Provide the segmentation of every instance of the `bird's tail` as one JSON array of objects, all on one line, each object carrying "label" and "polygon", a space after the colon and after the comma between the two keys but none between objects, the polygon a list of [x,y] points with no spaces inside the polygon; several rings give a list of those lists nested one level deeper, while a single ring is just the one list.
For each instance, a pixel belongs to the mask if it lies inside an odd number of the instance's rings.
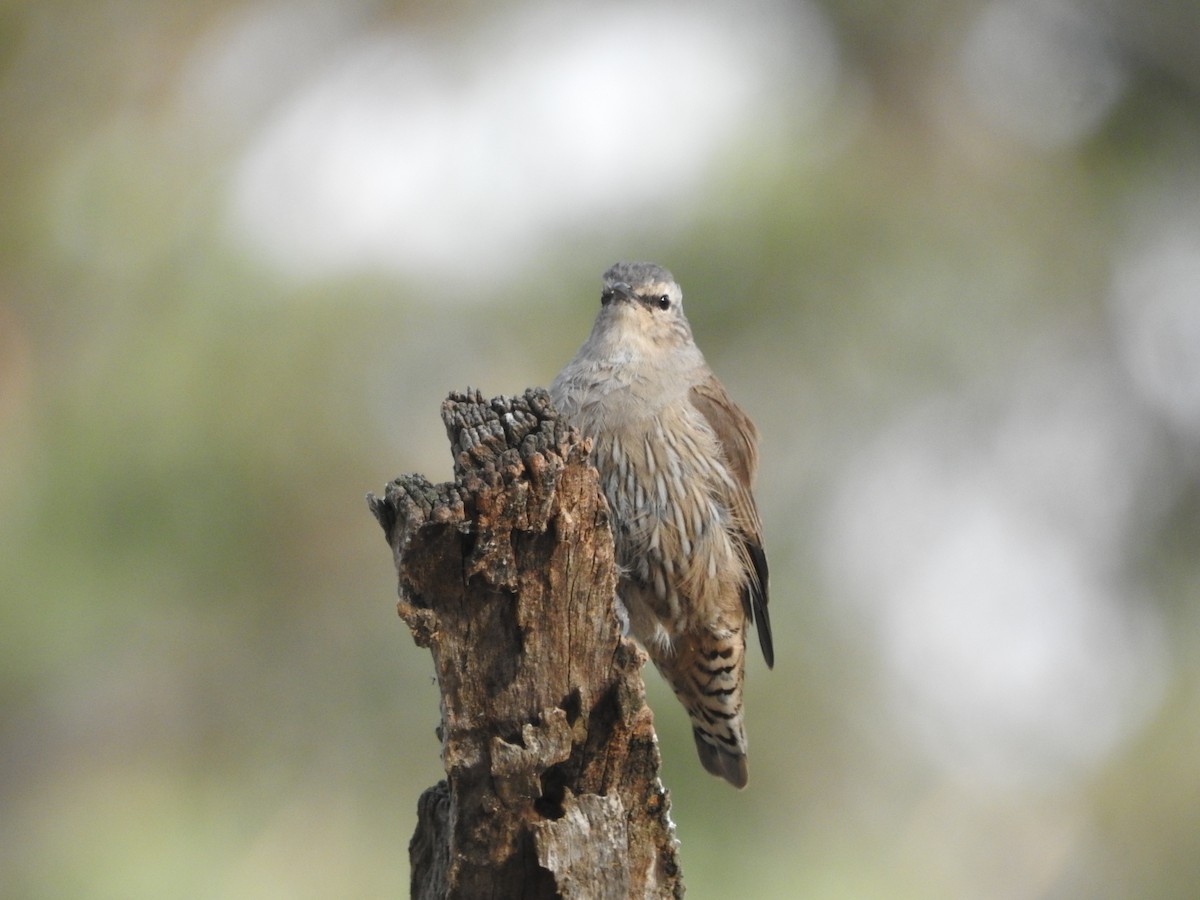
[{"label": "bird's tail", "polygon": [[656,654],[655,663],[689,714],[698,755],[705,769],[740,789],[747,784],[746,740],[743,720],[744,632],[739,629],[707,629],[677,637],[669,653]]}]

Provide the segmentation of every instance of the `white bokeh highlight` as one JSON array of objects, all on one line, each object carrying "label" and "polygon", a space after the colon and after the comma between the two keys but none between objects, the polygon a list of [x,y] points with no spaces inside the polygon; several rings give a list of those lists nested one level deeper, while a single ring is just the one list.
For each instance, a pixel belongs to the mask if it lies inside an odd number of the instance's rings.
[{"label": "white bokeh highlight", "polygon": [[1093,134],[1123,94],[1128,80],[1127,72],[1097,13],[1075,0],[993,0],[982,7],[964,35],[960,59],[961,76],[975,108],[993,128],[1041,151],[1072,147]]},{"label": "white bokeh highlight", "polygon": [[1167,674],[1159,616],[1127,587],[1121,551],[1143,515],[1141,491],[1157,453],[1136,410],[1106,366],[1059,350],[1014,374],[1013,383],[944,398],[882,430],[844,467],[832,504],[823,559],[829,594],[846,604],[841,610],[877,650],[884,695],[892,715],[923,753],[954,776],[992,786],[1041,785],[1082,776],[1130,737],[1155,707]]},{"label": "white bokeh highlight", "polygon": [[411,31],[378,32],[359,40],[279,106],[255,133],[231,180],[231,232],[284,273],[305,279],[361,268],[435,277],[444,284],[472,284],[504,277],[556,235],[627,230],[661,234],[685,218],[693,195],[725,151],[756,145],[748,136],[773,134],[774,122],[816,116],[830,101],[839,75],[835,43],[815,7],[754,4],[755,16],[706,5],[651,4],[561,8],[518,8],[472,37],[452,45]]},{"label": "white bokeh highlight", "polygon": [[1193,205],[1184,212],[1160,207],[1157,219],[1134,244],[1118,256],[1114,272],[1111,305],[1113,326],[1121,357],[1142,399],[1177,433],[1195,443],[1200,442],[1200,214]]}]

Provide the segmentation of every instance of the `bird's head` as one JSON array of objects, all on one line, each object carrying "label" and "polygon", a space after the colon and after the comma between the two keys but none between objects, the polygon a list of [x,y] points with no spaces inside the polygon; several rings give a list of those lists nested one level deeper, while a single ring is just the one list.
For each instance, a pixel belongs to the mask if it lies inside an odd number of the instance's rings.
[{"label": "bird's head", "polygon": [[600,309],[593,335],[644,355],[693,345],[691,330],[683,311],[681,289],[668,270],[655,264],[642,262],[619,262],[604,272]]}]

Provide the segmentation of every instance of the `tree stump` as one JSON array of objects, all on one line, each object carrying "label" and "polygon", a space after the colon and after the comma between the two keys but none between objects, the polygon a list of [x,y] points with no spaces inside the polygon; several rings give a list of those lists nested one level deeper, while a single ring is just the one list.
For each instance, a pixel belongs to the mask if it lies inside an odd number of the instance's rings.
[{"label": "tree stump", "polygon": [[683,892],[667,792],[659,779],[660,756],[640,673],[645,653],[622,635],[614,605],[616,573],[608,511],[584,439],[557,418],[546,391],[533,388],[520,397],[485,400],[477,390],[451,394],[441,408],[454,455],[455,481],[436,485],[419,475],[406,475],[389,484],[382,499],[368,494],[368,504],[385,531],[399,573],[399,611],[419,646],[430,648],[442,699],[439,735],[446,779],[423,793],[410,849],[413,898],[584,898],[679,897]]}]

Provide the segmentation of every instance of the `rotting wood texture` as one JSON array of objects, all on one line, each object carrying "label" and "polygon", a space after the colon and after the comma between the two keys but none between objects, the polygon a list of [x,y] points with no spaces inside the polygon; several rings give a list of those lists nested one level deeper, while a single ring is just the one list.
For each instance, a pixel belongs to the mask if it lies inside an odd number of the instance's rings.
[{"label": "rotting wood texture", "polygon": [[579,898],[678,897],[684,893],[666,792],[659,779],[660,757],[640,674],[645,654],[621,634],[613,605],[616,574],[608,511],[582,437],[557,419],[545,390],[531,389],[519,397],[485,400],[477,390],[451,394],[441,408],[454,456],[455,481],[436,485],[419,475],[404,475],[367,500],[392,549],[399,576],[399,611],[419,646],[430,648],[442,697],[439,733],[446,779],[424,793],[418,805],[418,825],[410,846],[413,898],[552,897]]}]

